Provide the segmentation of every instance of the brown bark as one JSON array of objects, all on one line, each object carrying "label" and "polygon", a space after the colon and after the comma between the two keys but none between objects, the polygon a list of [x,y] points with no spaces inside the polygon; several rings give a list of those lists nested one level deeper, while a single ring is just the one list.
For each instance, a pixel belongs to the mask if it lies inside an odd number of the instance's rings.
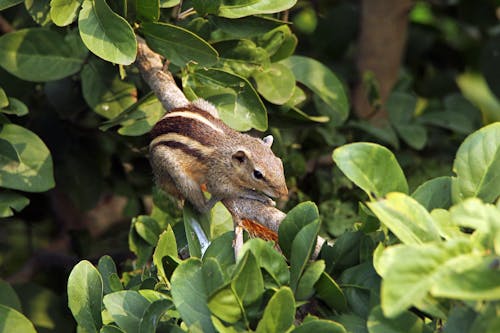
[{"label": "brown bark", "polygon": [[[360,36],[358,43],[359,47],[357,59],[357,66],[359,74],[359,81],[353,92],[353,105],[355,114],[361,119],[369,119],[374,123],[387,118],[387,113],[384,107],[385,102],[397,80],[407,36],[408,14],[412,4],[412,0],[361,0]],[[363,75],[367,72],[372,72],[378,82],[379,88],[381,107],[377,108],[370,105],[366,87],[363,83]]]}]

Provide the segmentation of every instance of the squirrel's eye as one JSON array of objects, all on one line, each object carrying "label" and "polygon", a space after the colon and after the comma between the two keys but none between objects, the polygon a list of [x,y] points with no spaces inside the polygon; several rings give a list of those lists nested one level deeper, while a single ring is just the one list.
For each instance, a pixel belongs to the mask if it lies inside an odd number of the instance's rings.
[{"label": "squirrel's eye", "polygon": [[258,180],[263,179],[263,176],[261,172],[257,170],[254,170],[253,173],[254,178],[258,179],[260,179]]}]

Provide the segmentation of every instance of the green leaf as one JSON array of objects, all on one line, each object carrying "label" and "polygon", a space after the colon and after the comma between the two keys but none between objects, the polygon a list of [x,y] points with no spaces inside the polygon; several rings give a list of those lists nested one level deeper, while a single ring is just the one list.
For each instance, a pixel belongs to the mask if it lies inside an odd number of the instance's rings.
[{"label": "green leaf", "polygon": [[50,0],[50,16],[52,20],[56,25],[61,26],[66,26],[72,23],[76,20],[81,5],[83,0]]},{"label": "green leaf", "polygon": [[130,250],[137,256],[136,266],[140,267],[144,266],[150,259],[153,252],[153,246],[143,239],[138,233],[135,227],[136,221],[135,217],[132,221],[129,233],[128,241]]},{"label": "green leaf", "polygon": [[296,292],[298,283],[303,271],[311,256],[314,250],[318,233],[320,228],[320,224],[319,220],[317,220],[305,226],[298,232],[293,241],[292,244],[290,260],[290,286],[293,291]]},{"label": "green leaf", "polygon": [[3,88],[0,87],[0,109],[2,109],[8,106],[9,105],[9,101],[8,97],[5,92]]},{"label": "green leaf", "polygon": [[340,324],[336,322],[330,320],[320,319],[314,319],[305,321],[299,326],[292,330],[291,333],[308,333],[312,332],[331,333],[347,333],[346,329]]},{"label": "green leaf", "polygon": [[257,86],[257,91],[268,101],[275,104],[281,105],[287,102],[292,96],[295,89],[295,78],[291,70],[287,67],[280,63],[273,63],[271,66],[261,71],[255,73],[253,76]]},{"label": "green leaf", "polygon": [[144,22],[141,27],[141,32],[144,33],[148,45],[155,51],[162,55],[176,66],[183,67],[191,61],[203,66],[209,66],[218,62],[218,56],[217,52],[213,47],[200,37],[190,31],[172,24],[160,23]]},{"label": "green leaf", "polygon": [[125,333],[125,332],[116,326],[112,325],[105,325],[100,329],[99,333]]},{"label": "green leaf", "polygon": [[369,314],[367,325],[369,333],[422,333],[424,326],[422,319],[413,313],[408,311],[404,312],[398,316],[393,318],[386,318],[384,315],[380,306],[375,306]]},{"label": "green leaf", "polygon": [[186,94],[192,99],[199,97],[203,98],[213,103],[216,107],[222,120],[231,127],[239,131],[247,131],[254,128],[260,131],[266,130],[268,125],[266,110],[264,105],[249,81],[242,77],[219,69],[209,69],[199,68],[183,77],[183,86]]},{"label": "green leaf", "polygon": [[307,300],[313,295],[315,291],[314,286],[321,276],[325,269],[325,264],[324,260],[319,260],[313,262],[308,265],[303,274],[299,280],[296,291],[295,296],[297,300]]},{"label": "green leaf", "polygon": [[234,277],[231,283],[231,287],[232,289],[244,306],[256,303],[261,299],[264,292],[264,284],[263,277],[255,257],[251,252],[247,252],[243,258],[238,263],[238,265],[235,270]]},{"label": "green leaf", "polygon": [[223,17],[230,18],[238,18],[246,16],[261,14],[268,14],[277,13],[292,8],[295,4],[297,0],[264,0],[258,1],[250,0],[242,0],[238,1],[223,1],[221,6],[220,6],[218,15]]},{"label": "green leaf", "polygon": [[489,203],[494,202],[500,195],[500,163],[500,123],[493,123],[475,132],[466,138],[458,150],[453,166],[453,170],[456,175],[452,182],[452,196],[455,203],[463,200],[467,198],[476,196]]},{"label": "green leaf", "polygon": [[[49,151],[45,145],[36,134],[20,126],[13,124],[5,124],[0,127],[0,186],[7,188],[20,190],[28,192],[42,192],[54,187],[53,168],[51,156]],[[4,150],[6,146],[10,149],[8,151]]]},{"label": "green leaf", "polygon": [[29,112],[28,108],[27,107],[24,103],[17,99],[12,97],[11,97],[9,98],[8,99],[8,106],[0,110],[1,113],[14,115],[18,116],[22,116],[28,114]]},{"label": "green leaf", "polygon": [[126,332],[138,332],[141,320],[143,317],[145,310],[151,303],[135,290],[124,290],[105,295],[103,299],[103,302],[107,310],[119,327]]},{"label": "green leaf", "polygon": [[77,264],[72,270],[68,279],[68,305],[78,325],[89,332],[95,332],[102,326],[101,311],[101,306],[103,294],[103,283],[100,275],[97,269],[88,261],[84,260]]},{"label": "green leaf", "polygon": [[434,209],[439,208],[447,209],[452,205],[451,198],[451,177],[444,176],[432,179],[422,184],[413,192],[411,196],[430,212]]},{"label": "green leaf", "polygon": [[405,244],[417,244],[435,241],[440,241],[440,237],[439,232],[434,223],[433,219],[425,208],[412,198],[402,193],[394,192],[387,194],[386,199],[367,203],[368,206],[380,220],[386,226]]},{"label": "green leaf", "polygon": [[385,316],[392,318],[397,316],[413,305],[422,301],[439,279],[450,271],[454,271],[464,255],[468,255],[471,251],[471,244],[465,240],[454,240],[448,242],[405,245],[398,245],[387,248],[382,254],[376,267],[378,272],[383,278],[381,289],[381,304]]},{"label": "green leaf", "polygon": [[208,298],[204,284],[204,276],[202,270],[202,261],[196,258],[191,258],[181,263],[174,272],[171,279],[171,283],[172,287],[171,291],[174,303],[184,322],[189,326],[199,323],[206,333],[210,333],[215,331],[210,318],[210,311],[207,304]]},{"label": "green leaf", "polygon": [[157,222],[152,218],[148,216],[141,215],[135,218],[135,228],[137,232],[148,244],[152,246],[156,246],[158,242],[158,238],[161,230]]},{"label": "green leaf", "polygon": [[347,303],[344,295],[341,289],[337,283],[324,271],[315,285],[316,292],[316,296],[324,302],[333,310],[340,312],[346,312],[348,308],[347,307]]},{"label": "green leaf", "polygon": [[138,101],[110,120],[103,122],[99,128],[104,131],[118,125],[122,126],[118,131],[119,134],[129,136],[139,136],[148,133],[161,118],[165,114],[165,110],[154,94],[150,94],[142,98]]},{"label": "green leaf", "polygon": [[33,333],[37,333],[33,325],[28,318],[26,318],[23,314],[12,308],[0,304],[0,327],[3,332],[14,332]]},{"label": "green leaf", "polygon": [[264,48],[258,46],[251,40],[244,39],[242,40],[230,40],[218,42],[214,45],[220,55],[220,60],[218,65],[223,69],[234,74],[247,78],[249,78],[251,75],[264,67],[268,67],[270,63],[269,55]]},{"label": "green leaf", "polygon": [[189,252],[191,257],[196,257],[201,258],[206,249],[209,245],[210,242],[206,234],[206,229],[203,229],[204,222],[208,222],[207,216],[200,214],[193,208],[189,205],[185,205],[183,211],[183,218],[186,236],[188,244]]},{"label": "green leaf", "polygon": [[137,99],[137,91],[135,87],[132,83],[120,79],[118,69],[110,64],[99,59],[92,57],[84,67],[81,73],[82,89],[83,96],[88,105],[97,113],[102,116],[109,119],[116,117],[125,109],[133,104]]},{"label": "green leaf", "polygon": [[259,322],[256,331],[258,333],[278,333],[285,332],[292,326],[295,315],[295,302],[292,291],[288,287],[284,286],[279,289],[271,298],[265,308],[262,319]]},{"label": "green leaf", "polygon": [[160,0],[136,0],[136,7],[137,15],[140,20],[149,22],[158,21],[160,14],[159,5],[160,7]]},{"label": "green leaf", "polygon": [[290,210],[285,218],[280,224],[278,233],[279,239],[279,244],[281,249],[287,258],[291,257],[292,243],[293,241],[300,230],[307,225],[319,219],[319,214],[317,206],[312,202],[304,202],[299,204],[291,210]]},{"label": "green leaf", "polygon": [[498,53],[500,50],[499,46],[500,44],[500,36],[496,35],[492,35],[483,46],[481,54],[480,61],[481,70],[491,91],[495,94],[497,98],[500,98],[500,91],[499,87],[500,83],[499,79],[500,73],[498,63]]},{"label": "green leaf", "polygon": [[78,72],[83,64],[86,54],[84,48],[75,43],[70,43],[60,34],[54,31],[42,28],[29,28],[20,30],[3,35],[0,39],[0,64],[7,71],[13,75],[25,80],[39,82],[58,80]]},{"label": "green leaf", "polygon": [[136,38],[132,28],[125,19],[113,12],[104,0],[84,0],[79,16],[78,24],[81,38],[88,49],[101,58],[110,62],[125,65],[129,65],[135,60],[137,47]]},{"label": "green leaf", "polygon": [[[108,255],[104,255],[99,259],[98,264],[98,270],[102,278],[103,282],[103,289],[104,295],[115,291],[112,287],[112,281],[111,283],[112,276],[117,276],[117,271],[116,266],[112,258]],[[120,283],[121,287],[121,282],[117,281]]]},{"label": "green leaf", "polygon": [[162,317],[167,311],[173,307],[172,301],[167,299],[161,299],[152,303],[144,310],[144,314],[139,323],[139,328],[138,333],[145,333],[156,332],[156,329]]},{"label": "green leaf", "polygon": [[200,16],[204,16],[208,14],[217,14],[220,6],[222,2],[222,0],[213,0],[209,1],[203,0],[192,0],[193,6],[196,11]]},{"label": "green leaf", "polygon": [[498,264],[499,264],[499,257],[491,255],[481,258],[476,255],[469,255],[460,259],[456,264],[454,268],[449,270],[439,278],[438,282],[433,285],[430,292],[437,297],[442,297],[451,298],[459,300],[496,300],[500,299],[500,288]]},{"label": "green leaf", "polygon": [[363,120],[350,120],[348,123],[349,126],[360,129],[365,132],[374,137],[377,141],[381,141],[386,143],[397,149],[400,147],[399,140],[395,130],[390,124],[386,123],[379,124],[378,126],[373,126],[369,121]]},{"label": "green leaf", "polygon": [[[235,263],[234,252],[232,245],[234,237],[234,233],[232,231],[224,234],[214,239],[209,246],[204,254],[203,259],[204,260],[211,258],[215,259],[224,271],[228,271],[228,268]],[[242,250],[243,254],[246,243],[245,243]],[[253,254],[257,257],[255,253]]]},{"label": "green leaf", "polygon": [[180,0],[160,0],[160,7],[163,8],[170,8],[176,6],[180,3]]},{"label": "green leaf", "polygon": [[226,285],[230,281],[228,272],[223,270],[217,259],[213,258],[203,258],[203,264],[202,269],[204,276],[209,277],[209,278],[205,280],[205,288],[208,296],[212,295]]},{"label": "green leaf", "polygon": [[[243,257],[247,251],[252,252],[252,253],[257,261],[258,266],[264,269],[272,278],[276,283],[278,287],[280,287],[289,283],[290,277],[289,269],[284,257],[275,249],[273,243],[264,241],[263,239],[253,238],[244,243],[239,255]],[[232,247],[230,247],[230,248],[232,252]]]},{"label": "green leaf", "polygon": [[333,155],[333,160],[339,168],[347,177],[368,194],[371,199],[381,198],[390,192],[399,192],[408,193],[408,186],[403,172],[392,152],[380,145],[371,143],[360,142],[344,145],[334,150]]},{"label": "green leaf", "polygon": [[242,318],[242,312],[240,307],[240,303],[237,296],[230,287],[226,287],[215,293],[210,299],[208,303],[208,306],[210,310],[214,315],[228,323],[233,324]]},{"label": "green leaf", "polygon": [[169,256],[176,258],[177,256],[177,246],[176,242],[175,235],[170,225],[168,225],[167,230],[160,234],[153,256],[153,262],[157,268],[159,277],[163,282],[168,283],[168,277],[165,271],[163,264],[163,258]]},{"label": "green leaf", "polygon": [[349,108],[347,97],[343,85],[333,73],[325,66],[319,62],[313,59],[301,56],[292,56],[280,62],[291,69],[296,79],[315,93],[324,105],[325,115],[330,117],[336,125],[340,125],[347,119]]},{"label": "green leaf", "polygon": [[0,217],[8,217],[14,214],[13,210],[19,212],[23,209],[29,204],[30,200],[22,195],[18,193],[10,191],[2,191],[0,194]]},{"label": "green leaf", "polygon": [[[8,283],[0,278],[0,305],[2,305],[13,309],[17,311],[22,312],[21,305],[21,303],[16,293],[9,283]],[[1,325],[0,325],[1,328],[3,326]]]},{"label": "green leaf", "polygon": [[23,0],[0,0],[0,11],[11,7],[19,4],[23,2]]},{"label": "green leaf", "polygon": [[25,5],[26,9],[31,16],[33,20],[41,26],[47,26],[51,23],[50,8],[49,4],[51,0],[25,0]]}]

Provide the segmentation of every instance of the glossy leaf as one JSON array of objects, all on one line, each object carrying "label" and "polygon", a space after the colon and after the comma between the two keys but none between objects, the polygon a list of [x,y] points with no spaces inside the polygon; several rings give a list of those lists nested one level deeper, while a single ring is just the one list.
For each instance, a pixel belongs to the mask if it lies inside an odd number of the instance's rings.
[{"label": "glossy leaf", "polygon": [[266,130],[268,125],[267,120],[267,116],[265,107],[250,83],[244,78],[219,69],[201,69],[201,67],[183,78],[183,86],[187,95],[192,99],[199,97],[203,98],[211,102],[217,107],[220,116],[223,121],[231,127],[239,131],[246,131],[252,128],[262,131]]},{"label": "glossy leaf", "polygon": [[146,309],[151,303],[136,291],[132,290],[124,290],[104,295],[103,302],[108,312],[121,329],[127,332],[138,332],[142,318]]},{"label": "glossy leaf", "polygon": [[13,75],[25,80],[30,81],[40,82],[57,80],[73,74],[79,71],[85,59],[86,53],[85,48],[77,43],[70,43],[60,34],[54,31],[42,28],[29,28],[20,30],[3,35],[0,39],[0,63],[3,68]]},{"label": "glossy leaf", "polygon": [[189,251],[191,257],[196,257],[201,258],[206,250],[210,243],[210,242],[203,227],[204,222],[208,222],[207,216],[204,216],[196,212],[195,209],[190,206],[185,206],[183,212],[183,218],[186,235]]},{"label": "glossy leaf", "polygon": [[52,20],[56,25],[61,26],[66,26],[72,23],[76,20],[79,10],[83,0],[50,0],[50,16]]},{"label": "glossy leaf", "polygon": [[292,8],[295,4],[297,0],[271,0],[255,1],[241,0],[236,2],[230,1],[227,5],[225,0],[223,1],[221,6],[220,6],[218,15],[223,17],[230,18],[238,18],[252,15],[277,13]]},{"label": "glossy leaf", "polygon": [[441,243],[429,243],[417,245],[398,245],[387,248],[382,254],[378,262],[377,271],[383,278],[381,290],[381,304],[385,316],[392,318],[397,316],[402,313],[412,305],[423,300],[439,278],[441,278],[451,271],[455,270],[461,259],[472,251],[469,242],[462,240],[456,240]]},{"label": "glossy leaf", "polygon": [[203,66],[208,66],[216,63],[218,59],[218,55],[216,51],[213,47],[200,37],[186,29],[175,25],[164,23],[158,23],[146,22],[141,25],[141,30],[144,34],[147,42],[150,47],[177,66],[182,67],[191,61]]},{"label": "glossy leaf", "polygon": [[170,225],[168,225],[167,230],[160,234],[153,256],[153,262],[157,268],[159,277],[165,282],[169,280],[164,268],[163,263],[163,257],[170,256],[176,259],[177,255],[177,246],[176,242],[175,235]]},{"label": "glossy leaf", "polygon": [[334,150],[333,155],[333,159],[336,164],[345,175],[358,186],[366,192],[371,199],[381,198],[390,192],[399,192],[408,193],[408,185],[402,170],[392,152],[380,145],[371,143],[360,142],[344,145]]},{"label": "glossy leaf", "polygon": [[276,333],[285,332],[292,326],[295,315],[295,302],[292,291],[287,286],[280,288],[271,298],[265,308],[262,319],[260,320],[256,330],[257,333]]},{"label": "glossy leaf", "polygon": [[33,333],[37,333],[33,325],[28,318],[26,318],[23,314],[12,308],[0,304],[0,327],[3,332],[14,332]]},{"label": "glossy leaf", "polygon": [[181,263],[174,272],[171,279],[172,290],[171,291],[174,303],[177,309],[181,315],[184,322],[189,326],[193,325],[197,323],[202,326],[205,333],[214,332],[214,328],[211,322],[210,315],[210,311],[207,304],[208,296],[204,284],[205,277],[202,272],[202,263],[200,259],[192,258]]},{"label": "glossy leaf", "polygon": [[139,323],[139,328],[138,333],[146,333],[155,332],[159,322],[162,317],[167,311],[173,307],[172,301],[167,299],[163,299],[154,302],[145,308],[144,313]]},{"label": "glossy leaf", "polygon": [[347,311],[347,303],[344,295],[341,288],[339,286],[327,273],[323,272],[315,285],[316,293],[317,297],[327,304],[331,309],[341,312]]},{"label": "glossy leaf", "polygon": [[68,305],[78,325],[89,332],[95,332],[102,326],[101,311],[101,306],[103,294],[103,283],[100,275],[97,269],[88,261],[84,260],[77,264],[72,270],[68,279]]},{"label": "glossy leaf", "polygon": [[320,319],[311,319],[313,320],[308,320],[304,322],[299,326],[292,330],[291,333],[307,333],[311,332],[332,333],[347,333],[346,329],[340,324],[336,322],[330,320]]},{"label": "glossy leaf", "polygon": [[312,296],[315,291],[314,286],[321,276],[325,269],[325,263],[323,260],[319,260],[313,262],[308,265],[304,271],[303,275],[300,277],[295,295],[296,300],[306,300]]},{"label": "glossy leaf", "polygon": [[244,39],[242,40],[228,40],[219,42],[213,45],[217,50],[220,56],[219,65],[228,72],[248,78],[253,74],[264,68],[270,67],[270,62],[269,55],[264,48],[260,47],[250,40]]},{"label": "glossy leaf", "polygon": [[79,16],[78,24],[81,38],[88,49],[101,58],[110,62],[125,65],[129,65],[135,60],[137,47],[136,37],[131,27],[127,21],[112,11],[104,0],[84,0]]},{"label": "glossy leaf", "polygon": [[324,105],[325,114],[333,120],[336,125],[342,124],[348,116],[349,108],[347,97],[343,86],[336,76],[325,66],[314,59],[301,56],[292,56],[280,62],[291,69],[297,81],[303,84],[313,91]]},{"label": "glossy leaf", "polygon": [[[112,286],[111,280],[113,275],[117,275],[117,271],[116,266],[113,260],[109,255],[105,255],[99,259],[97,268],[101,276],[103,283],[103,289],[104,295],[116,290]],[[121,281],[120,284],[121,287]],[[124,288],[119,288],[122,289]]]},{"label": "glossy leaf", "polygon": [[208,306],[210,310],[214,315],[228,323],[233,324],[242,318],[242,313],[237,295],[233,291],[230,287],[227,287],[222,289],[213,295],[208,302]]},{"label": "glossy leaf", "polygon": [[11,191],[2,191],[0,194],[0,217],[8,217],[14,215],[14,211],[19,212],[23,209],[29,204],[30,200],[22,195],[18,193]]},{"label": "glossy leaf", "polygon": [[91,58],[87,64],[83,68],[81,73],[82,89],[83,96],[88,105],[98,114],[108,119],[116,117],[125,109],[133,104],[137,99],[137,91],[134,85],[131,83],[120,79],[118,69],[110,64],[96,58]]},{"label": "glossy leaf", "polygon": [[299,204],[291,210],[288,213],[284,220],[280,223],[278,235],[279,237],[279,244],[281,249],[287,258],[290,258],[293,241],[298,233],[302,228],[320,218],[317,206],[312,202],[304,202]]},{"label": "glossy leaf", "polygon": [[[228,232],[214,239],[209,246],[204,254],[203,260],[210,258],[214,258],[224,271],[228,271],[229,266],[235,264],[234,251],[232,247],[234,236],[234,232]],[[243,246],[245,247],[246,242]]]},{"label": "glossy leaf", "polygon": [[384,315],[380,306],[375,306],[369,314],[367,325],[369,333],[423,333],[424,321],[412,312],[406,311],[394,318],[386,318]]},{"label": "glossy leaf", "polygon": [[292,96],[295,89],[295,78],[291,70],[287,67],[279,63],[274,63],[268,68],[266,68],[262,71],[255,73],[253,76],[257,86],[257,91],[268,101],[275,104],[281,105],[287,102]]},{"label": "glossy leaf", "polygon": [[245,256],[238,262],[238,266],[235,270],[234,277],[231,283],[231,287],[232,289],[244,306],[255,303],[260,300],[264,292],[264,284],[263,277],[255,257],[251,252],[247,252]]},{"label": "glossy leaf", "polygon": [[453,170],[457,176],[453,178],[452,185],[452,196],[455,203],[463,200],[467,198],[476,196],[487,202],[493,202],[499,198],[500,194],[500,175],[497,170],[500,170],[500,123],[494,123],[484,127],[467,137],[458,150],[456,156],[453,166]]},{"label": "glossy leaf", "polygon": [[438,230],[434,225],[434,222],[427,210],[416,201],[410,197],[402,193],[395,192],[387,194],[386,199],[367,203],[368,207],[372,210],[382,223],[388,227],[404,244],[419,244],[434,241],[440,241],[440,236]]},{"label": "glossy leaf", "polygon": [[297,234],[292,243],[290,262],[290,286],[295,293],[296,291],[299,280],[314,250],[316,244],[316,240],[320,226],[319,219],[302,228]]},{"label": "glossy leaf", "polygon": [[264,269],[273,279],[275,283],[279,286],[285,285],[289,283],[290,275],[288,267],[284,257],[278,252],[276,250],[271,242],[267,242],[259,238],[255,238],[249,240],[243,244],[243,246],[239,255],[242,256],[248,251],[252,252],[257,262],[258,266]]},{"label": "glossy leaf", "polygon": [[135,228],[137,232],[148,244],[152,246],[156,246],[158,242],[158,238],[161,230],[157,222],[153,218],[146,216],[140,215],[135,220]]},{"label": "glossy leaf", "polygon": [[447,209],[452,205],[451,198],[451,177],[446,176],[442,177],[438,177],[425,182],[418,187],[412,194],[411,196],[421,204],[429,212],[437,208],[442,208]]},{"label": "glossy leaf", "polygon": [[49,151],[45,145],[36,134],[20,126],[13,124],[5,124],[0,127],[0,169],[0,186],[29,192],[42,192],[54,187],[53,168],[52,159]]}]

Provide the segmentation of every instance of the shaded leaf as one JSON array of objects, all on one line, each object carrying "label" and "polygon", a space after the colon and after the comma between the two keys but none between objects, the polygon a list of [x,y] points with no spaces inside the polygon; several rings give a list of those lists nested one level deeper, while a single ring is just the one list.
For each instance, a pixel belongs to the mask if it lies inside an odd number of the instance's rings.
[{"label": "shaded leaf", "polygon": [[451,177],[445,176],[443,177],[438,177],[425,182],[418,187],[412,194],[411,196],[421,204],[426,210],[430,212],[434,209],[439,208],[447,209],[452,205],[451,198]]},{"label": "shaded leaf", "polygon": [[107,310],[119,327],[126,332],[138,332],[145,310],[151,303],[136,291],[132,290],[124,290],[104,295],[103,302]]},{"label": "shaded leaf", "polygon": [[295,293],[296,291],[299,280],[314,250],[316,243],[316,241],[320,226],[319,220],[317,220],[305,226],[298,232],[293,241],[290,258],[290,286]]},{"label": "shaded leaf", "polygon": [[317,297],[327,304],[330,308],[339,312],[343,312],[347,311],[347,305],[345,297],[341,289],[337,283],[325,272],[323,272],[314,287],[315,287]]},{"label": "shaded leaf", "polygon": [[[10,285],[10,284],[5,281],[1,279],[0,280],[0,305],[2,305],[6,307],[11,308],[17,311],[22,312],[21,305],[21,303],[17,295],[14,290]],[[3,326],[1,325],[0,325],[1,328]]]},{"label": "shaded leaf", "polygon": [[12,308],[0,304],[0,328],[5,332],[14,332],[33,333],[37,333],[32,323],[22,314],[16,310]]},{"label": "shaded leaf", "polygon": [[157,268],[159,277],[161,279],[166,283],[168,283],[169,278],[166,273],[163,264],[163,258],[169,256],[176,258],[178,253],[175,235],[170,225],[168,225],[166,230],[160,234],[153,256],[153,262]]},{"label": "shaded leaf", "polygon": [[369,314],[367,325],[369,333],[422,333],[424,324],[421,318],[412,312],[406,311],[394,318],[386,318],[384,315],[380,306],[375,306]]},{"label": "shaded leaf", "polygon": [[215,293],[210,299],[208,303],[208,306],[210,310],[214,315],[228,323],[233,324],[242,318],[242,313],[239,301],[237,296],[230,287],[226,287]]},{"label": "shaded leaf", "polygon": [[14,210],[19,213],[23,209],[29,204],[30,200],[22,195],[18,193],[10,191],[2,191],[0,194],[0,217],[8,217],[14,215]]},{"label": "shaded leaf", "polygon": [[[20,126],[13,124],[5,124],[0,127],[0,144],[2,148],[0,152],[0,186],[7,188],[20,190],[28,192],[42,192],[54,187],[53,168],[52,159],[49,151],[45,145],[37,135],[30,131]],[[9,151],[4,149],[9,147]]]},{"label": "shaded leaf", "polygon": [[3,35],[0,39],[0,63],[2,67],[10,73],[24,80],[31,81],[40,82],[57,80],[73,74],[80,70],[86,56],[86,52],[83,47],[76,44],[68,43],[62,35],[54,31],[42,28],[29,28],[20,30]]}]

